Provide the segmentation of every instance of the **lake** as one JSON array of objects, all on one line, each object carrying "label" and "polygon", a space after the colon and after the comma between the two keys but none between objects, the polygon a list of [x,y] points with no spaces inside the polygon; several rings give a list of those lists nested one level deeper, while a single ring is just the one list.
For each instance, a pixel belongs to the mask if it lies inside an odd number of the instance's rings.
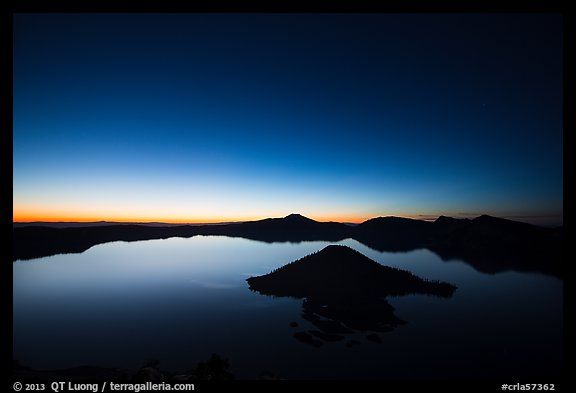
[{"label": "lake", "polygon": [[[479,272],[460,260],[443,261],[431,251],[419,250],[403,253],[377,252],[352,239],[335,242],[269,243],[221,236],[197,236],[185,238],[99,244],[81,254],[66,254],[13,263],[13,355],[23,365],[38,369],[56,369],[84,365],[138,369],[148,359],[158,359],[163,370],[183,372],[216,353],[230,360],[230,373],[241,379],[255,379],[265,370],[286,379],[477,379],[512,378],[511,382],[546,383],[559,376],[562,367],[563,283],[559,278],[532,273],[509,272],[490,275]],[[295,340],[294,332],[314,328],[302,315],[302,299],[266,297],[249,290],[246,278],[263,274],[325,247],[330,244],[344,244],[383,264],[407,270],[423,278],[450,282],[459,288],[450,299],[419,295],[387,298],[397,316],[408,323],[380,335],[382,343],[371,342],[362,331],[350,337],[361,344],[350,347],[343,342],[331,342],[317,348]]]}]

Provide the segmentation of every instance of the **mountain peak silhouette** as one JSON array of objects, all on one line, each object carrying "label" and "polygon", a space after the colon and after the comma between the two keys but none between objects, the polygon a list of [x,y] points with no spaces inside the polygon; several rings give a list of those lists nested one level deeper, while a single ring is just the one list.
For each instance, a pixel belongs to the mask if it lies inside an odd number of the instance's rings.
[{"label": "mountain peak silhouette", "polygon": [[418,220],[416,220],[409,218],[394,216],[380,216],[368,220],[363,223],[363,224],[370,223],[406,223],[421,222]]},{"label": "mountain peak silhouette", "polygon": [[284,220],[286,220],[294,222],[316,222],[316,221],[297,213],[293,213],[284,217]]},{"label": "mountain peak silhouette", "polygon": [[442,215],[432,222],[437,225],[446,225],[457,224],[468,223],[471,221],[467,218],[455,218],[447,216]]},{"label": "mountain peak silhouette", "polygon": [[542,228],[531,224],[492,216],[484,214],[472,220],[474,223],[501,229],[511,230],[530,231],[540,231]]}]

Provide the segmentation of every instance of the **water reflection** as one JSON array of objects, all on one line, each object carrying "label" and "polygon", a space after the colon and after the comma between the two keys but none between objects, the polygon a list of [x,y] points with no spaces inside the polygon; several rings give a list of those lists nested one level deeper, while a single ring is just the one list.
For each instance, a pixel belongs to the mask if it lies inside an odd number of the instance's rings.
[{"label": "water reflection", "polygon": [[[197,236],[189,239],[176,238],[126,243],[118,242],[96,246],[82,254],[61,255],[13,264],[13,355],[23,365],[44,370],[86,365],[138,369],[146,359],[159,359],[164,370],[183,371],[217,353],[230,360],[230,372],[239,378],[257,378],[265,369],[288,379],[317,378],[498,378],[511,376],[554,377],[562,367],[562,282],[555,278],[532,274],[506,273],[493,276],[479,273],[464,263],[444,263],[431,251],[421,250],[405,253],[380,253],[350,239],[336,243],[347,245],[382,264],[408,270],[421,277],[454,283],[459,289],[450,300],[422,295],[385,298],[396,317],[409,323],[384,334],[376,331],[343,334],[345,339],[333,341],[314,322],[331,319],[317,303],[285,297],[273,298],[248,290],[247,277],[261,275],[327,246],[330,242],[265,243],[238,238]],[[326,343],[320,351],[310,345],[295,345],[294,333],[303,332]]]}]

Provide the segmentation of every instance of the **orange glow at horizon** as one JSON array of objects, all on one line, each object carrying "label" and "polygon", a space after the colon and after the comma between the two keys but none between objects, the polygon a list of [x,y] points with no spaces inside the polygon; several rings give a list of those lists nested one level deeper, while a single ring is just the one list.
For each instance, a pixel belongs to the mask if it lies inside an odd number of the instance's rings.
[{"label": "orange glow at horizon", "polygon": [[[478,215],[463,215],[458,213],[442,212],[435,212],[431,214],[415,214],[404,211],[390,211],[371,214],[332,214],[327,213],[315,214],[311,212],[285,211],[257,214],[242,214],[234,213],[220,216],[210,213],[181,215],[169,214],[158,215],[150,214],[135,214],[131,215],[113,214],[80,214],[76,211],[61,209],[57,211],[51,211],[39,209],[24,209],[14,206],[13,223],[42,222],[98,222],[103,221],[112,222],[149,223],[154,222],[172,224],[210,224],[232,222],[254,221],[269,218],[282,218],[292,213],[299,214],[319,222],[334,222],[359,224],[368,220],[378,217],[393,216],[426,221],[434,221],[441,215],[457,218],[473,218]],[[500,212],[488,212],[492,215],[537,225],[554,226],[563,225],[558,223],[558,214],[552,212],[546,215],[531,217],[514,216],[510,217]]]},{"label": "orange glow at horizon", "polygon": [[[261,220],[267,218],[280,218],[286,215],[263,216],[259,216],[240,218],[195,218],[183,219],[139,217],[122,217],[78,216],[53,216],[49,215],[43,216],[31,216],[13,215],[13,223],[44,222],[87,222],[85,223],[102,221],[113,222],[147,223],[154,222],[173,224],[192,224],[205,223],[240,222]],[[353,223],[358,224],[375,217],[356,218],[358,217],[315,217],[305,216],[311,219],[321,222],[330,222]]]},{"label": "orange glow at horizon", "polygon": [[[251,221],[269,218],[278,218],[283,217],[289,214],[282,213],[264,216],[252,214],[227,216],[221,217],[209,214],[199,215],[192,217],[176,217],[169,215],[127,215],[111,214],[107,215],[93,214],[79,214],[75,212],[68,211],[42,212],[32,209],[28,211],[14,209],[13,222],[96,222],[100,221],[123,222],[138,222],[142,223],[151,222],[157,222],[177,224],[198,223],[210,223]],[[336,222],[360,223],[377,216],[357,215],[313,215],[301,213],[301,214],[311,219],[322,222],[327,222],[331,221]]]}]

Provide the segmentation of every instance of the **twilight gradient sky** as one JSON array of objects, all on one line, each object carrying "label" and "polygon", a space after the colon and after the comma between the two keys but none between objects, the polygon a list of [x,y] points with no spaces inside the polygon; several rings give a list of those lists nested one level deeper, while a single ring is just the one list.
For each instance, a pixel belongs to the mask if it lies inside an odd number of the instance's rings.
[{"label": "twilight gradient sky", "polygon": [[202,222],[253,219],[284,216],[295,211],[318,220],[361,221],[381,214],[417,217],[493,215],[534,222],[558,224],[562,222],[563,164],[562,96],[562,21],[560,15],[544,14],[100,14],[16,14],[14,21],[14,52],[13,205],[15,221],[53,220],[101,220]]}]

